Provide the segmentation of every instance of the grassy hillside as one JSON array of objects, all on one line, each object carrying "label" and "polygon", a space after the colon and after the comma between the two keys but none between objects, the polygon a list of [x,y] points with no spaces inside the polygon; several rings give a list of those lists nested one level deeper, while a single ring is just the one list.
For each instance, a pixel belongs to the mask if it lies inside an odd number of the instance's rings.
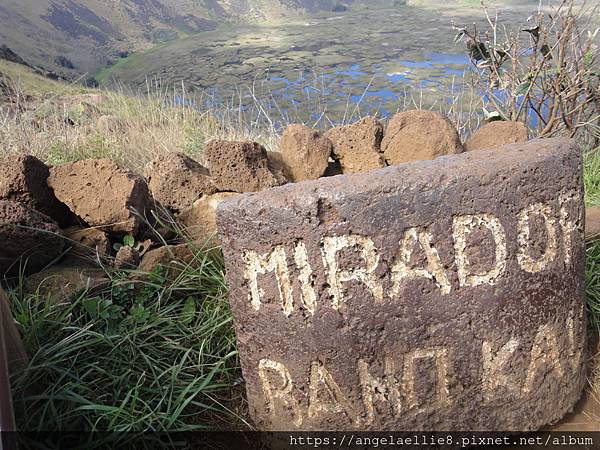
[{"label": "grassy hillside", "polygon": [[153,91],[144,96],[135,96],[124,90],[114,91],[86,88],[77,83],[58,82],[39,76],[24,66],[0,60],[0,156],[4,153],[31,153],[52,164],[84,158],[110,157],[133,169],[141,170],[147,161],[167,152],[181,151],[200,159],[204,143],[211,139],[254,139],[271,148],[277,136],[267,121],[253,122],[241,117],[237,111],[224,107],[201,111],[191,106],[184,90]]},{"label": "grassy hillside", "polygon": [[[218,24],[229,21],[254,21],[301,14],[323,10],[331,10],[341,3],[335,0],[121,0],[6,0],[0,3],[0,45],[7,45],[31,63],[68,75],[80,74],[95,71],[99,68],[114,63],[121,55],[142,50],[164,41],[173,40],[191,33],[215,29]],[[344,0],[345,5],[352,3],[356,0]]]}]

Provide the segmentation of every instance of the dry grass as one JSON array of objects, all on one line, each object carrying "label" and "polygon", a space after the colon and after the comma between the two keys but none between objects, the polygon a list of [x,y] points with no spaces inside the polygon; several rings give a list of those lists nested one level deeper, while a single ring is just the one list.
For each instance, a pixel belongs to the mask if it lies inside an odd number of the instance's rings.
[{"label": "dry grass", "polygon": [[277,135],[265,120],[251,118],[251,113],[228,107],[204,109],[200,107],[206,100],[201,97],[188,97],[184,87],[165,90],[149,90],[145,96],[135,95],[123,89],[116,91],[88,89],[50,82],[23,70],[16,72],[14,65],[6,64],[12,71],[6,71],[4,62],[0,67],[0,80],[4,80],[6,105],[0,108],[0,153],[30,153],[51,164],[58,164],[78,159],[108,157],[138,171],[151,159],[169,152],[183,152],[201,160],[204,144],[213,139],[254,139],[269,148],[274,148]]},{"label": "dry grass", "polygon": [[[214,139],[239,140],[251,139],[262,144],[269,150],[277,151],[280,132],[290,121],[288,117],[272,118],[270,100],[254,97],[252,107],[241,107],[241,99],[232,99],[224,104],[217,104],[205,94],[189,95],[183,85],[164,87],[151,86],[142,96],[122,88],[116,91],[83,88],[77,85],[69,85],[52,82],[9,63],[0,63],[0,83],[4,79],[8,89],[3,104],[0,84],[0,154],[19,153],[33,154],[51,165],[80,159],[108,157],[139,172],[148,161],[169,152],[183,152],[202,162],[202,153],[205,143]],[[465,139],[481,124],[480,104],[481,99],[470,90],[461,95],[440,93],[440,99],[432,103],[417,93],[407,94],[398,105],[397,111],[413,109],[431,109],[447,115]],[[319,120],[325,128],[350,123],[361,118],[361,100],[356,103],[347,102],[346,113],[338,124],[327,116],[325,104]]]}]

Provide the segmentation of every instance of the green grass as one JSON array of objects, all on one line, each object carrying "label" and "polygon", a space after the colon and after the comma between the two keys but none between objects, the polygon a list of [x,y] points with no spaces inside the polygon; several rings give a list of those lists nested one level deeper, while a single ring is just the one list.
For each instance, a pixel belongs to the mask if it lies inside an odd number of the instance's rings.
[{"label": "green grass", "polygon": [[[588,244],[586,252],[586,296],[589,315],[589,321],[591,329],[597,333],[600,332],[600,241],[595,241]],[[586,206],[595,206],[600,205],[600,149],[587,152],[584,158],[584,176],[585,198]]]},{"label": "green grass", "polygon": [[593,206],[600,205],[600,148],[592,151],[587,152],[584,157],[584,175],[585,201],[587,206]]},{"label": "green grass", "polygon": [[74,95],[80,94],[89,90],[78,83],[68,83],[52,80],[37,74],[28,68],[21,65],[0,59],[0,79],[5,78],[11,80],[12,84],[17,84],[25,90],[27,95],[45,96]]},{"label": "green grass", "polygon": [[588,245],[586,252],[586,295],[589,318],[590,329],[596,333],[600,332],[600,241],[596,241]]},{"label": "green grass", "polygon": [[[27,294],[18,286],[10,292],[14,316],[20,326],[26,348],[31,359],[26,369],[13,380],[14,403],[19,429],[31,431],[88,431],[107,430],[132,433],[147,431],[178,431],[213,428],[239,422],[231,410],[234,406],[232,385],[239,376],[235,338],[227,299],[220,252],[194,248],[195,259],[189,264],[182,264],[174,271],[159,267],[142,282],[133,283],[129,273],[108,271],[110,286],[95,295],[85,293],[76,298],[58,303],[34,294]],[[96,442],[87,442],[84,448],[91,448],[103,439],[134,439],[134,434],[114,435],[93,434],[89,437]]]}]

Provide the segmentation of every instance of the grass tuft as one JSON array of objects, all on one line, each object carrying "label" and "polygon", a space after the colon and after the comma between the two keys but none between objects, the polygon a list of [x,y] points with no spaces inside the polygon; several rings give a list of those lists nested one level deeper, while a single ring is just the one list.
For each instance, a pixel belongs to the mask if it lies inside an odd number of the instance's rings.
[{"label": "grass tuft", "polygon": [[[222,420],[235,422],[226,402],[231,396],[231,388],[239,374],[232,321],[226,296],[222,261],[218,252],[198,248],[189,243],[194,259],[188,264],[179,264],[177,278],[168,278],[165,268],[159,267],[140,281],[127,272],[106,270],[110,286],[93,295],[84,293],[69,301],[51,302],[35,294],[26,294],[18,287],[10,292],[14,316],[20,326],[26,348],[31,359],[27,367],[13,380],[14,402],[19,429],[30,431],[109,431],[133,433],[148,431],[181,431],[212,428]],[[132,438],[136,435],[114,435],[115,439]],[[107,437],[96,434],[95,439]]]}]

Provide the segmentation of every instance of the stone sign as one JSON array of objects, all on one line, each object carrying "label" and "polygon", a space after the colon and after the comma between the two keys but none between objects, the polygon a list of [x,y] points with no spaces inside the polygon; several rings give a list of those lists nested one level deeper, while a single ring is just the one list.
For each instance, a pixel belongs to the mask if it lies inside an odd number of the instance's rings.
[{"label": "stone sign", "polygon": [[219,206],[218,217],[243,372],[252,416],[258,428],[270,430],[531,430],[556,421],[572,408],[583,390],[585,352],[583,202],[581,153],[570,140],[547,139],[386,168],[363,174],[338,176],[237,196]]}]

